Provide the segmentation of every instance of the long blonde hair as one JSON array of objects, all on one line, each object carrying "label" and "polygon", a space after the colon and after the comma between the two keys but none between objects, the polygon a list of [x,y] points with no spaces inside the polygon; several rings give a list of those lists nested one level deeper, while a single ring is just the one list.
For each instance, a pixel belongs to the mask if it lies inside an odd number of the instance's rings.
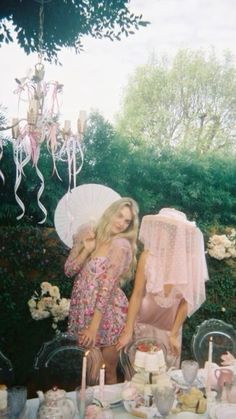
[{"label": "long blonde hair", "polygon": [[109,241],[111,237],[111,220],[114,215],[120,210],[125,207],[128,207],[130,210],[132,215],[132,219],[129,225],[125,231],[116,235],[116,236],[126,238],[130,242],[132,251],[132,260],[130,268],[130,272],[133,272],[136,265],[137,241],[139,221],[138,215],[139,209],[137,204],[132,198],[126,197],[118,200],[114,202],[106,209],[101,217],[98,222],[96,228],[96,240],[97,244],[104,242]]}]

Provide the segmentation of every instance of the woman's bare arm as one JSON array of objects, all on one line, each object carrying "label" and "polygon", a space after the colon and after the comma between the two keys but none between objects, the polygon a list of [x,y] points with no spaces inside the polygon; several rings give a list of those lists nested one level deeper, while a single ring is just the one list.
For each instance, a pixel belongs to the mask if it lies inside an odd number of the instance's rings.
[{"label": "woman's bare arm", "polygon": [[116,346],[117,350],[119,350],[125,346],[132,338],[134,328],[135,320],[139,310],[141,303],[143,295],[145,284],[145,277],[144,272],[146,261],[147,253],[145,250],[140,256],[137,268],[135,279],[135,283],[131,298],[130,298],[127,317],[126,323]]},{"label": "woman's bare arm", "polygon": [[179,341],[178,339],[179,331],[183,324],[187,316],[187,311],[188,307],[187,303],[183,298],[180,303],[178,308],[173,326],[171,330],[169,338],[171,350],[173,354],[173,355],[178,356],[180,352],[181,348],[179,346]]}]

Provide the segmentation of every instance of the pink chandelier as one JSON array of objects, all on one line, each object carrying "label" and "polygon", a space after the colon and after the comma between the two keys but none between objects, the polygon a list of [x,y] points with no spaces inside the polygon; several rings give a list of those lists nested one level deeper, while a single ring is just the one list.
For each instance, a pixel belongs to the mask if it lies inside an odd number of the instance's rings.
[{"label": "pink chandelier", "polygon": [[[76,179],[83,166],[82,138],[86,124],[86,111],[80,111],[77,123],[77,131],[75,134],[71,128],[71,121],[65,120],[63,129],[60,127],[59,120],[60,114],[59,97],[62,93],[63,85],[56,81],[44,81],[45,71],[43,60],[43,33],[44,11],[44,4],[46,0],[40,0],[39,23],[39,44],[38,61],[35,66],[34,70],[29,70],[25,77],[15,79],[17,83],[17,87],[14,93],[18,95],[19,110],[22,101],[26,103],[27,107],[26,116],[23,118],[14,117],[11,126],[0,128],[1,131],[11,129],[12,133],[11,141],[13,148],[13,155],[16,168],[16,174],[14,190],[16,201],[21,209],[21,214],[16,218],[19,220],[25,215],[25,205],[18,193],[18,191],[24,172],[24,167],[31,162],[41,183],[37,193],[37,202],[39,207],[43,213],[43,218],[39,223],[45,223],[47,216],[47,210],[40,200],[43,193],[45,184],[44,177],[38,166],[42,144],[46,144],[48,151],[52,157],[53,167],[53,171],[61,181],[56,165],[58,161],[63,161],[67,163],[68,171],[68,189],[69,191],[76,186]],[[0,144],[0,160],[3,156],[3,140]],[[4,175],[0,170],[0,176],[4,182]]]}]

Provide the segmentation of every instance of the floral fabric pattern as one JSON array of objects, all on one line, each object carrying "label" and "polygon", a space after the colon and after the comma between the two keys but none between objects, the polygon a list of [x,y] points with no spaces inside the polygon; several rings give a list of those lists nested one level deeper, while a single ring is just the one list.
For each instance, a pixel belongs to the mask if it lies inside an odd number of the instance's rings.
[{"label": "floral fabric pattern", "polygon": [[107,256],[100,256],[94,257],[88,260],[82,265],[75,259],[69,256],[65,265],[65,273],[68,277],[76,275],[72,292],[70,307],[68,332],[77,335],[80,330],[87,326],[90,322],[96,309],[102,311],[102,319],[98,330],[96,346],[108,346],[116,343],[117,339],[121,332],[125,322],[128,308],[128,300],[124,293],[119,286],[121,276],[128,270],[131,260],[132,255],[130,242],[123,238],[114,238],[111,243]]}]

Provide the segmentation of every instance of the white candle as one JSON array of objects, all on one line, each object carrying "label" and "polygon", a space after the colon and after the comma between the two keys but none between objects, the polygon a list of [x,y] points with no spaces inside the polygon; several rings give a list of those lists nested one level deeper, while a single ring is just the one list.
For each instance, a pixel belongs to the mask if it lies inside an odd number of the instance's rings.
[{"label": "white candle", "polygon": [[83,358],[82,369],[82,376],[80,394],[80,404],[79,409],[80,417],[83,418],[84,418],[85,411],[85,407],[86,389],[86,378],[87,360],[87,356],[89,353],[89,351],[86,351]]},{"label": "white candle", "polygon": [[209,340],[208,356],[208,362],[211,363],[212,363],[213,346],[213,340],[212,335]]},{"label": "white candle", "polygon": [[213,345],[213,340],[212,335],[209,340],[208,355],[207,371],[206,388],[206,392],[208,395],[211,390],[211,375],[212,363]]},{"label": "white candle", "polygon": [[99,383],[99,400],[100,400],[102,404],[104,400],[104,392],[105,376],[105,366],[103,363],[101,370],[100,368]]}]

